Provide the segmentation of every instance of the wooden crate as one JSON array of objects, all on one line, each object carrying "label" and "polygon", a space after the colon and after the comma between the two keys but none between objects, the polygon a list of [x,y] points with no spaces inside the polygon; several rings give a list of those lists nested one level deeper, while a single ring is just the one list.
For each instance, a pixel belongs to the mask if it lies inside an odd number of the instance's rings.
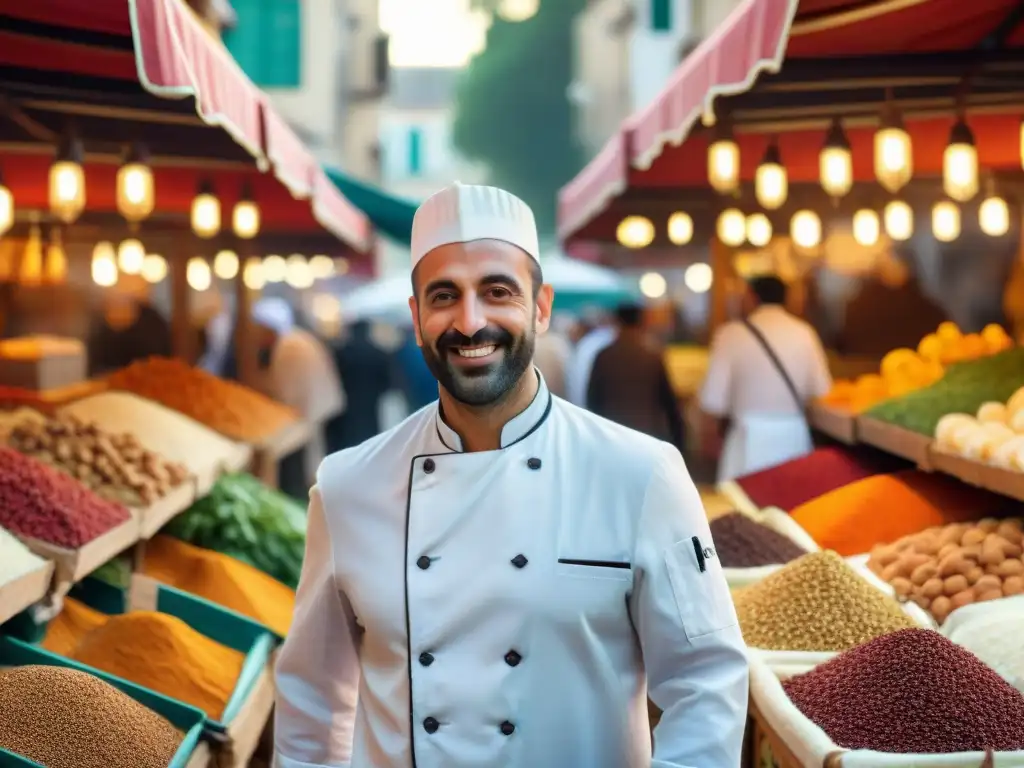
[{"label": "wooden crate", "polygon": [[860,416],[857,420],[856,430],[859,441],[889,453],[912,461],[921,469],[930,470],[930,448],[932,441],[931,437],[870,417]]},{"label": "wooden crate", "polygon": [[818,402],[814,402],[808,409],[808,421],[813,428],[838,441],[848,445],[853,445],[857,443],[857,417],[855,413]]}]

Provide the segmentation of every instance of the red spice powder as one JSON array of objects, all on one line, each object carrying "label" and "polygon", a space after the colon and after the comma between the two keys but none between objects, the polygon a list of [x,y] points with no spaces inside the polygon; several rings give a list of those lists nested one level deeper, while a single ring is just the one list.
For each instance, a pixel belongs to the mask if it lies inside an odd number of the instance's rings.
[{"label": "red spice powder", "polygon": [[76,549],[130,519],[130,512],[123,506],[103,499],[68,475],[34,459],[7,448],[0,448],[0,526],[17,535],[33,538],[66,548]]},{"label": "red spice powder", "polygon": [[803,457],[736,479],[737,483],[757,507],[762,508],[773,506],[789,511],[818,496],[858,480],[907,468],[909,464],[899,458],[865,447],[828,446],[818,449]]},{"label": "red spice powder", "polygon": [[930,629],[904,629],[875,639],[842,654],[812,670],[783,683],[784,690],[797,708],[841,747],[899,754],[929,754],[992,750],[1009,751],[1024,749],[1024,696],[971,653]]}]

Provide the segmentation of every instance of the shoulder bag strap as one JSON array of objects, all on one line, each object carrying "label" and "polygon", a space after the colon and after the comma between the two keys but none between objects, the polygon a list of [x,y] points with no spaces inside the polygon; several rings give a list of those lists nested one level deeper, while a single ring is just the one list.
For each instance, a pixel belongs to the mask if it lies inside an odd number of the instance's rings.
[{"label": "shoulder bag strap", "polygon": [[801,413],[805,411],[805,405],[787,371],[761,331],[748,319],[744,318],[743,323],[754,336],[762,347],[783,379]]}]

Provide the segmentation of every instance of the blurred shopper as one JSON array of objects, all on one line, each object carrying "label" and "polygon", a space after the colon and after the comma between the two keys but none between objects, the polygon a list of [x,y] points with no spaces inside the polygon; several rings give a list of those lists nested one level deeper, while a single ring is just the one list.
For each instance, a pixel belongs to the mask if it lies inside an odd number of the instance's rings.
[{"label": "blurred shopper", "polygon": [[346,336],[334,354],[347,399],[345,411],[328,425],[327,438],[328,453],[359,444],[380,432],[380,410],[382,397],[392,388],[392,369],[390,355],[375,343],[371,336],[372,326],[368,320],[358,320],[348,327]]},{"label": "blurred shopper", "polygon": [[426,364],[413,332],[409,331],[406,335],[402,344],[396,352],[396,365],[401,388],[406,400],[409,412],[414,412],[438,399],[437,381]]},{"label": "blurred shopper", "polygon": [[585,408],[591,371],[597,355],[616,338],[617,330],[610,317],[602,313],[589,331],[584,334],[577,344],[567,372],[567,399],[575,405]]},{"label": "blurred shopper", "polygon": [[618,332],[616,339],[596,356],[590,376],[586,406],[593,413],[672,444],[682,453],[685,447],[683,422],[675,395],[669,380],[662,352],[645,333],[643,308],[635,304],[623,304],[617,312]]},{"label": "blurred shopper", "polygon": [[705,421],[705,432],[724,436],[719,463],[718,478],[720,482],[774,466],[812,451],[811,435],[805,416],[805,407],[811,399],[825,394],[832,385],[826,357],[819,336],[810,325],[785,310],[786,285],[774,275],[751,279],[744,299],[745,319],[721,326],[712,342],[707,374],[699,396],[701,409],[710,419]]},{"label": "blurred shopper", "polygon": [[551,326],[547,332],[538,336],[536,340],[534,363],[545,379],[550,391],[555,395],[565,399],[567,395],[567,376],[573,353],[573,348],[569,339],[568,328],[572,321],[569,317],[555,315],[552,319]]},{"label": "blurred shopper", "polygon": [[[252,311],[255,334],[263,367],[262,388],[269,396],[295,409],[309,423],[320,426],[345,411],[346,399],[335,363],[328,348],[309,332],[296,326],[294,312],[285,299],[277,297],[263,297],[256,302]],[[307,446],[284,459],[280,469],[280,487],[284,492],[297,498],[307,498],[309,486],[313,485],[316,471],[325,454],[325,429],[317,429]]]},{"label": "blurred shopper", "polygon": [[[416,212],[412,232],[413,297],[409,300],[422,352],[439,384],[439,400],[371,441],[325,458],[309,501],[307,545],[291,628],[277,660],[274,738],[276,768],[739,768],[746,720],[749,671],[746,650],[700,497],[678,452],[670,446],[584,411],[552,395],[533,364],[534,342],[549,323],[554,291],[543,280],[534,216],[524,202],[497,188],[454,185],[429,198]],[[645,693],[663,710],[652,744]]]},{"label": "blurred shopper", "polygon": [[172,340],[170,323],[149,303],[149,285],[139,276],[121,274],[117,284],[105,290],[101,311],[94,319],[87,343],[90,375],[100,375],[126,366],[133,362],[152,356],[172,356]]}]

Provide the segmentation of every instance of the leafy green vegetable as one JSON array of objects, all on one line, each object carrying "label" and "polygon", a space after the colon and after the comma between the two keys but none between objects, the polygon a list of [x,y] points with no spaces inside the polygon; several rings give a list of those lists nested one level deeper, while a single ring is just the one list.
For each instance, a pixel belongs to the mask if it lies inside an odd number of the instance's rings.
[{"label": "leafy green vegetable", "polygon": [[118,588],[126,589],[130,586],[132,572],[131,565],[128,559],[124,557],[116,557],[101,566],[90,574],[90,576]]},{"label": "leafy green vegetable", "polygon": [[939,420],[948,413],[963,413],[974,415],[982,404],[992,401],[1005,403],[1015,391],[1024,385],[1024,348],[1016,348],[997,355],[952,366],[941,380],[926,388],[881,403],[868,411],[865,415],[932,437]]},{"label": "leafy green vegetable", "polygon": [[165,527],[162,532],[198,546],[221,552],[261,570],[293,588],[297,586],[304,554],[306,533],[306,510],[290,497],[267,487],[249,474],[233,474],[221,477],[207,496],[199,500]]}]

